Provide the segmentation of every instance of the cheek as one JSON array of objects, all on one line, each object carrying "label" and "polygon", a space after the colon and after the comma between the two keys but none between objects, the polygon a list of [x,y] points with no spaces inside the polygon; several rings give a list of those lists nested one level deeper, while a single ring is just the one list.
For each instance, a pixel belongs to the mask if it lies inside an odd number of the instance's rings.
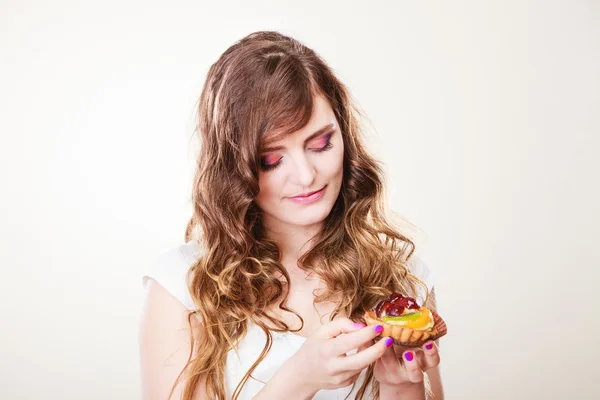
[{"label": "cheek", "polygon": [[330,177],[328,178],[333,178],[337,177],[342,174],[343,170],[343,148],[339,149],[339,148],[335,151],[332,149],[330,156],[327,160],[323,160],[321,171],[322,171]]},{"label": "cheek", "polygon": [[256,203],[265,203],[276,200],[276,199],[280,192],[281,186],[278,182],[278,180],[276,175],[273,171],[272,173],[264,174],[259,177],[259,193],[256,199]]}]

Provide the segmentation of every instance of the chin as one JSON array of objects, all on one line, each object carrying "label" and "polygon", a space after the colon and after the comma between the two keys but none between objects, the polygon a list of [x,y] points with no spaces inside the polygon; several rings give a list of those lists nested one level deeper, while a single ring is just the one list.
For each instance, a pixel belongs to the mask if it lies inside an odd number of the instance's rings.
[{"label": "chin", "polygon": [[331,211],[333,205],[329,205],[328,207],[322,207],[317,210],[307,210],[303,213],[297,213],[295,218],[288,223],[301,226],[307,226],[322,223],[326,218]]}]

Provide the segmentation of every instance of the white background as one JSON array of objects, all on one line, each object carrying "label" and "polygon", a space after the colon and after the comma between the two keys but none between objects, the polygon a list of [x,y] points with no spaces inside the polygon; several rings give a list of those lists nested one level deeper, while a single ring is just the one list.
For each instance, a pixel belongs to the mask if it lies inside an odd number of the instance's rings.
[{"label": "white background", "polygon": [[143,293],[140,276],[159,254],[182,243],[185,226],[191,212],[190,196],[195,150],[192,139],[196,104],[208,68],[228,46],[254,30],[275,29],[298,38],[321,54],[348,86],[371,122],[369,146],[386,165],[391,208],[413,221],[425,234],[419,249],[436,273],[439,310],[449,324],[449,334],[441,340],[443,381],[448,399],[595,399],[600,397],[598,359],[600,258],[598,254],[600,197],[597,154],[600,142],[600,4],[596,1],[325,1],[211,1],[54,1],[5,1],[0,1],[0,185],[0,294],[0,399],[135,399],[140,397],[137,332]]}]

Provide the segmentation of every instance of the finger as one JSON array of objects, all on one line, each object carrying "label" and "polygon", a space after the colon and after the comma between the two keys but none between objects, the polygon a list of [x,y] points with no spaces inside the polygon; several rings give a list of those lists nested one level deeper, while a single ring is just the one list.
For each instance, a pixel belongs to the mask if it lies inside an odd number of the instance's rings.
[{"label": "finger", "polygon": [[404,351],[403,356],[404,366],[409,380],[414,383],[418,383],[423,381],[423,371],[420,365],[418,360],[415,356],[415,351]]},{"label": "finger", "polygon": [[368,348],[372,343],[367,343],[369,342],[365,343],[359,346],[357,352],[360,352]]},{"label": "finger", "polygon": [[422,346],[423,352],[423,357],[419,359],[421,366],[423,371],[427,371],[429,369],[439,365],[440,361],[440,356],[437,345],[432,341],[428,341]]},{"label": "finger", "polygon": [[[356,353],[363,351],[370,347],[374,342],[368,342],[359,346]],[[347,353],[347,356],[354,354],[356,354],[352,352],[348,352],[350,353]]]},{"label": "finger", "polygon": [[334,363],[337,364],[340,370],[361,370],[370,365],[382,356],[387,349],[393,344],[393,338],[386,337],[362,351],[344,358],[337,358]]},{"label": "finger", "polygon": [[342,387],[345,387],[350,385],[357,381],[357,380],[362,372],[362,370],[354,370],[352,371],[348,371],[340,374],[341,379],[343,382],[338,386]]},{"label": "finger", "polygon": [[315,334],[316,335],[323,338],[328,339],[336,337],[342,334],[350,333],[365,327],[365,325],[361,323],[356,323],[348,318],[339,318],[325,324],[319,328]]},{"label": "finger", "polygon": [[332,345],[333,354],[338,355],[347,353],[352,350],[356,349],[360,346],[370,345],[372,343],[373,339],[380,335],[383,330],[383,326],[379,325],[375,326],[370,325],[356,331],[336,337]]}]

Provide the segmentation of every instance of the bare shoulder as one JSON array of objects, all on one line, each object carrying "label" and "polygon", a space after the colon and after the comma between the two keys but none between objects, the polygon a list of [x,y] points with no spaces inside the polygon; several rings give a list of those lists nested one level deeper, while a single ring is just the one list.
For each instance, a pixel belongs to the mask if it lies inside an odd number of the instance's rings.
[{"label": "bare shoulder", "polygon": [[[184,368],[192,352],[188,319],[190,312],[179,300],[174,297],[156,281],[150,278],[147,283],[145,296],[139,324],[139,341],[142,393],[142,399],[167,399],[177,378]],[[195,316],[191,316],[192,328],[195,335],[195,340],[202,340],[202,326]],[[173,398],[180,398],[186,379],[182,379],[173,394]],[[194,399],[201,399],[204,392],[204,384],[202,380],[197,388]]]}]

